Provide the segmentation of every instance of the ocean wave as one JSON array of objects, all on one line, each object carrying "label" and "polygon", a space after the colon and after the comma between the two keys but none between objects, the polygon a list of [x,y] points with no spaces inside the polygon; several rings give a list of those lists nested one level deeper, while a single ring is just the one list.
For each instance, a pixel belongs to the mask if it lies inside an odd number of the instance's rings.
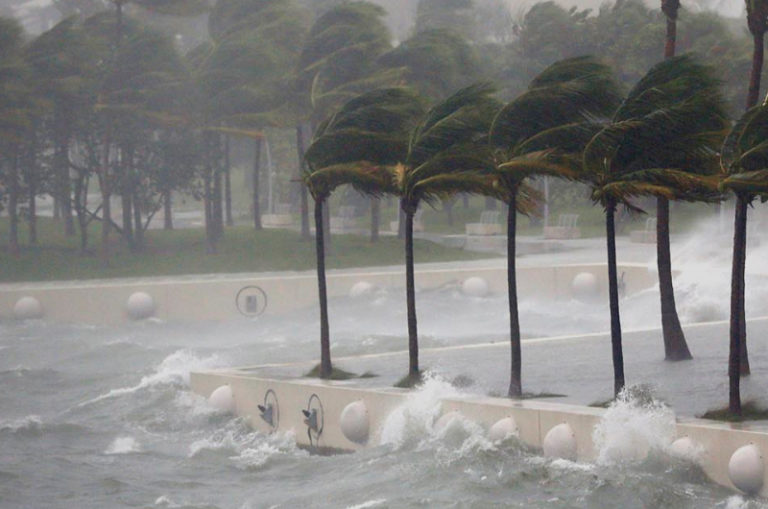
[{"label": "ocean wave", "polygon": [[7,421],[0,421],[0,433],[23,434],[39,434],[43,432],[44,424],[41,418],[37,415],[29,415],[19,419]]},{"label": "ocean wave", "polygon": [[133,386],[115,389],[79,404],[78,407],[84,407],[104,400],[135,393],[141,390],[170,385],[180,387],[189,387],[190,371],[213,369],[224,364],[221,358],[216,354],[206,357],[200,357],[188,350],[184,349],[175,352],[164,359],[152,374],[142,377],[138,384]]},{"label": "ocean wave", "polygon": [[126,437],[119,437],[112,441],[103,454],[112,455],[126,454],[130,453],[141,452],[142,449],[138,441],[132,437],[128,436]]}]

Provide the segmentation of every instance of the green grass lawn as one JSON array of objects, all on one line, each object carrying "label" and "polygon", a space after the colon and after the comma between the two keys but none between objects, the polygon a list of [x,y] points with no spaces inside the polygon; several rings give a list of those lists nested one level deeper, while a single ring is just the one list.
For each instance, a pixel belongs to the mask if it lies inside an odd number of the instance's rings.
[{"label": "green grass lawn", "polygon": [[[78,251],[78,237],[64,237],[60,223],[41,217],[39,227],[39,245],[33,246],[28,245],[26,227],[22,224],[20,231],[21,253],[18,257],[9,256],[7,248],[8,220],[2,217],[0,226],[0,281],[36,281],[215,273],[252,272],[314,269],[315,265],[315,253],[314,240],[302,241],[297,232],[281,230],[265,230],[258,232],[247,226],[228,227],[215,255],[205,255],[204,234],[203,229],[191,229],[147,232],[146,246],[143,252],[133,253],[114,234],[110,267],[103,267],[98,256],[99,226],[94,225],[91,235],[92,254],[83,257]],[[334,235],[327,256],[327,268],[344,268],[403,264],[404,260],[403,241],[393,237],[382,237],[378,243],[371,243],[366,236]],[[441,246],[426,241],[416,241],[415,256],[417,263],[477,259],[490,256]]]}]

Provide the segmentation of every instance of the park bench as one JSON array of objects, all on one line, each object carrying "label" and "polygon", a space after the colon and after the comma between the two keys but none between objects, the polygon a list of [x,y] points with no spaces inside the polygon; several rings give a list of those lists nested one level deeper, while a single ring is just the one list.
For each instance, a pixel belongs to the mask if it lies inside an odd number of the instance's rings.
[{"label": "park bench", "polygon": [[652,244],[657,242],[657,217],[646,218],[644,230],[635,230],[630,232],[630,241],[634,243],[643,243]]},{"label": "park bench", "polygon": [[290,228],[293,224],[293,217],[291,213],[291,203],[279,203],[275,205],[275,213],[271,214],[263,214],[261,217],[263,227],[270,228]]},{"label": "park bench", "polygon": [[502,234],[502,226],[499,221],[500,215],[499,211],[485,210],[481,214],[479,223],[467,223],[465,226],[466,235],[480,235],[484,236],[489,235],[498,235]]},{"label": "park bench", "polygon": [[581,238],[581,232],[578,224],[579,214],[562,214],[559,216],[557,226],[544,226],[544,238],[547,239],[560,240]]}]

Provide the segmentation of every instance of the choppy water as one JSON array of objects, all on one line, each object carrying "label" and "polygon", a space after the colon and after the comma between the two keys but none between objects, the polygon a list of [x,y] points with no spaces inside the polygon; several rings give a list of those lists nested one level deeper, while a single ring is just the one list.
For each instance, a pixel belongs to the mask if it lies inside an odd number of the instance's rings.
[{"label": "choppy water", "polygon": [[[345,508],[488,507],[563,508],[763,508],[762,502],[745,500],[710,483],[695,467],[668,459],[662,452],[667,442],[671,411],[657,408],[625,406],[613,410],[597,438],[604,444],[598,463],[588,464],[546,460],[515,441],[493,445],[476,424],[458,421],[437,432],[432,425],[440,411],[438,398],[457,391],[439,380],[432,380],[384,423],[383,443],[360,453],[327,457],[310,455],[296,446],[291,434],[266,435],[251,432],[241,420],[216,413],[188,390],[189,371],[237,365],[309,359],[316,355],[316,313],[310,309],[300,321],[285,318],[190,326],[152,322],[111,329],[70,325],[0,323],[0,508],[223,508],[231,509],[313,507]],[[421,324],[426,346],[464,343],[505,335],[504,298],[469,299],[450,288],[420,294]],[[333,303],[334,352],[338,355],[402,349],[405,342],[405,322],[399,294],[380,292],[363,301],[341,299]],[[573,312],[582,312],[577,330],[604,330],[607,318],[583,304],[571,302],[539,311],[537,305],[523,301],[526,334],[574,332]],[[617,436],[628,429],[652,451],[647,460],[633,464],[615,463],[612,452]]]}]

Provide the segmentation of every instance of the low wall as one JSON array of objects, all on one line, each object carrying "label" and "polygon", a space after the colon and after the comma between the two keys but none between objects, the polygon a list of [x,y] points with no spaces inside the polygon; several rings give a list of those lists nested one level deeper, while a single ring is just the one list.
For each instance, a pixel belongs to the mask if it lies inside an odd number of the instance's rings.
[{"label": "low wall", "polygon": [[[263,379],[232,372],[191,373],[191,384],[193,391],[207,398],[218,388],[228,384],[234,397],[234,412],[247,419],[253,428],[265,432],[275,431],[261,419],[258,405],[263,404],[267,390],[273,391],[278,402],[279,420],[276,430],[294,433],[298,444],[325,450],[352,451],[380,443],[381,426],[391,411],[405,402],[408,391],[396,389],[361,389],[350,386],[349,382],[322,382],[318,380],[277,380]],[[568,424],[573,432],[576,448],[576,459],[586,461],[595,460],[598,452],[593,442],[593,432],[606,410],[602,409],[532,400],[516,401],[500,398],[470,397],[442,400],[442,414],[455,411],[488,429],[501,419],[512,417],[516,422],[521,440],[534,448],[542,448],[548,433],[554,427],[564,423]],[[768,433],[749,430],[743,425],[733,425],[703,420],[694,419],[677,423],[677,438],[688,437],[699,452],[695,459],[707,475],[718,484],[736,489],[728,476],[728,463],[733,453],[742,446],[753,444],[763,451],[768,451]],[[369,439],[364,443],[356,443],[347,438],[341,429],[340,417],[346,406],[355,402],[362,402],[367,410],[369,426]],[[322,433],[311,440],[302,410],[307,409],[313,394],[322,404]],[[764,471],[760,495],[768,497],[768,471]],[[626,453],[636,454],[630,444]]]},{"label": "low wall", "polygon": [[[155,307],[154,315],[160,319],[181,321],[230,320],[249,315],[245,299],[252,295],[253,314],[279,314],[313,305],[317,302],[317,279],[312,272],[268,276],[230,275],[215,278],[206,276],[178,278],[15,284],[0,285],[0,318],[12,318],[14,306],[20,297],[31,296],[40,301],[46,320],[110,325],[127,321],[126,302],[133,292],[145,292],[152,297]],[[517,276],[519,295],[553,298],[570,296],[574,276],[585,271],[594,274],[599,291],[606,293],[607,277],[605,266],[600,264],[518,268]],[[422,269],[417,266],[416,285],[420,289],[435,288],[461,282],[470,277],[480,277],[486,280],[492,293],[506,292],[506,269],[499,267],[475,267],[452,269]],[[330,272],[327,279],[329,297],[346,296],[357,282],[365,281],[375,286],[389,288],[404,288],[404,272],[396,270],[361,270],[357,272]],[[623,264],[619,266],[628,294],[655,285],[655,276],[642,264]]]}]

